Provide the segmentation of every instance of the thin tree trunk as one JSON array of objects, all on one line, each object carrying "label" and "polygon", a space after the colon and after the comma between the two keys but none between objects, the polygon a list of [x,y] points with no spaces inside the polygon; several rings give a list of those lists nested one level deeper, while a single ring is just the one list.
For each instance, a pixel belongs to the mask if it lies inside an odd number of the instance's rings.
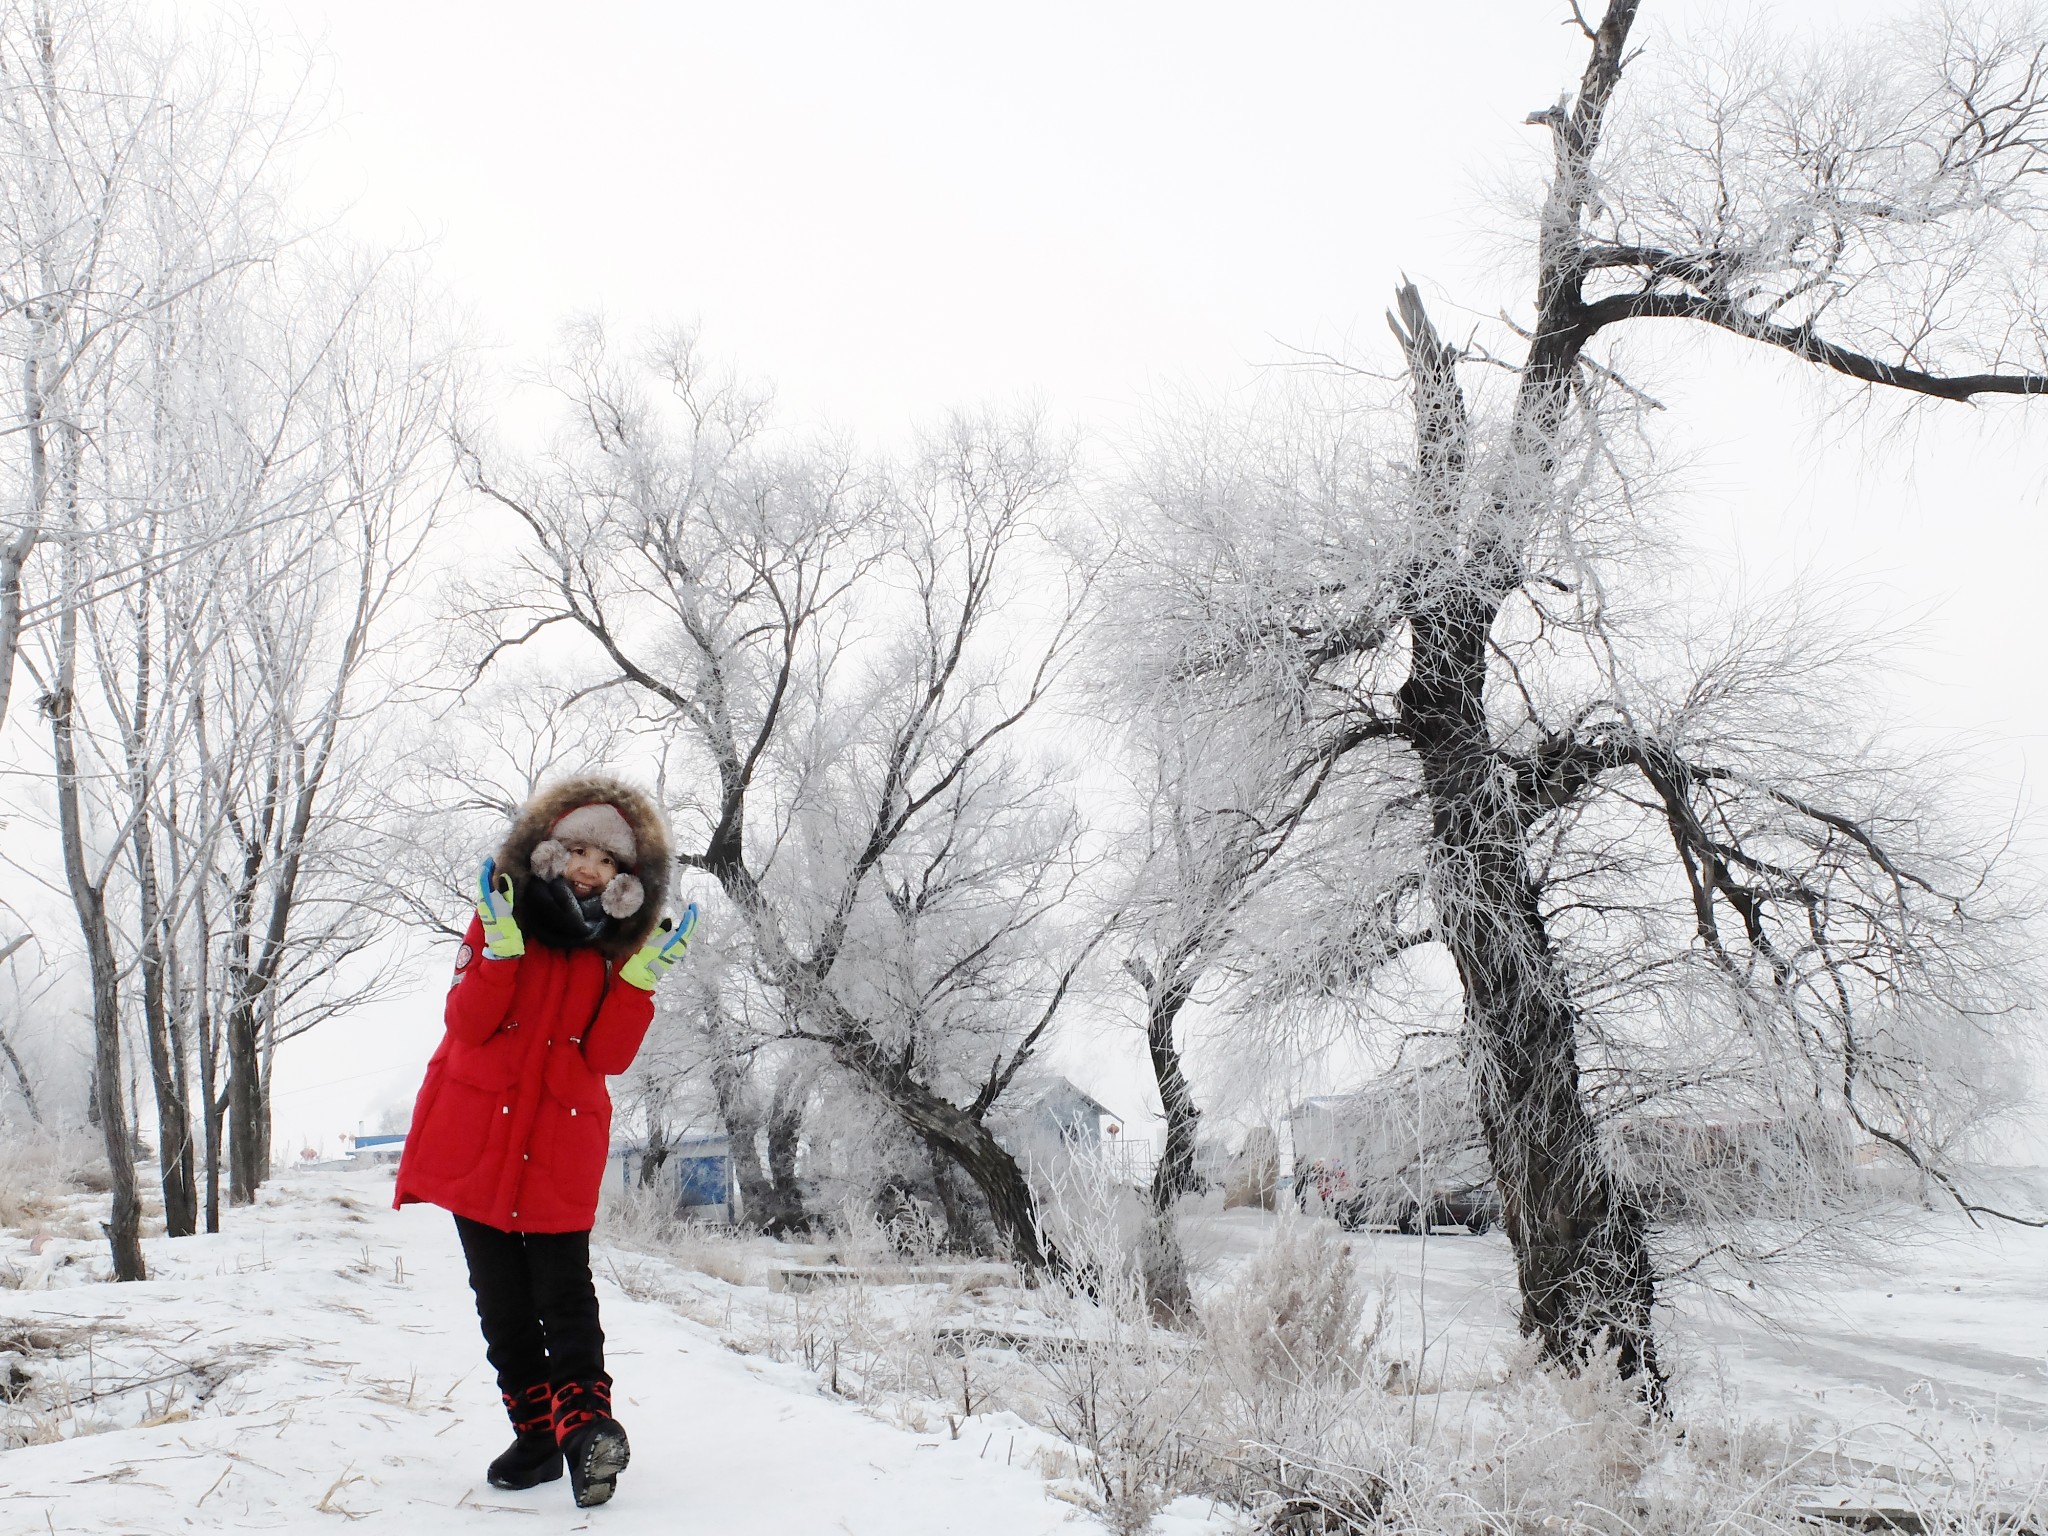
[{"label": "thin tree trunk", "polygon": [[1155,1211],[1168,1212],[1179,1195],[1199,1192],[1200,1182],[1196,1169],[1196,1144],[1199,1132],[1200,1113],[1184,1072],[1175,1037],[1175,1026],[1192,988],[1185,977],[1174,975],[1158,986],[1147,983],[1147,1044],[1165,1124],[1163,1151],[1155,1167],[1151,1187],[1151,1202]]},{"label": "thin tree trunk", "polygon": [[11,689],[22,628],[23,593],[22,572],[35,542],[36,530],[31,526],[20,531],[0,547],[0,724],[4,724],[11,699]]},{"label": "thin tree trunk", "polygon": [[1163,1150],[1155,1166],[1149,1192],[1149,1210],[1141,1244],[1141,1262],[1149,1303],[1162,1322],[1181,1322],[1193,1316],[1192,1291],[1175,1211],[1181,1195],[1199,1192],[1195,1153],[1200,1113],[1185,1075],[1175,1037],[1175,1025],[1193,989],[1193,978],[1176,964],[1157,977],[1135,960],[1127,966],[1147,990],[1147,1044],[1165,1124]]},{"label": "thin tree trunk", "polygon": [[4,1032],[0,1032],[0,1054],[4,1056],[14,1077],[31,1119],[39,1126],[44,1123],[32,1083],[19,1057]]},{"label": "thin tree trunk", "polygon": [[22,629],[24,566],[41,537],[48,506],[49,476],[41,358],[48,343],[49,328],[42,304],[24,306],[31,336],[22,365],[22,398],[26,468],[23,515],[16,531],[0,548],[0,726],[5,724]]},{"label": "thin tree trunk", "polygon": [[200,1065],[199,1078],[203,1144],[205,1231],[216,1234],[220,1229],[220,1200],[224,1120],[227,1106],[225,1096],[218,1091],[217,1043],[212,1038],[215,1032],[210,1022],[211,1008],[204,1001],[198,1023]]},{"label": "thin tree trunk", "polygon": [[973,1253],[979,1250],[975,1221],[955,1182],[953,1166],[938,1148],[926,1143],[925,1147],[934,1185],[947,1225],[949,1248],[956,1252]]},{"label": "thin tree trunk", "polygon": [[259,1068],[256,1099],[259,1173],[258,1183],[266,1181],[272,1166],[274,1151],[274,1128],[272,1088],[276,1044],[275,1029],[275,1005],[277,994],[274,984],[266,988],[263,1005],[263,1022],[259,1044]]},{"label": "thin tree trunk", "polygon": [[130,792],[136,818],[130,839],[138,891],[144,1024],[158,1124],[158,1154],[167,1236],[193,1235],[197,1226],[197,1203],[188,1105],[179,1084],[178,1060],[171,1043],[166,990],[165,920],[153,836],[155,822],[148,808],[151,789],[147,767],[153,685],[150,585],[145,580],[138,595],[135,695],[125,740]]},{"label": "thin tree trunk", "polygon": [[795,1170],[811,1074],[800,1064],[791,1064],[783,1071],[770,1102],[766,1126],[766,1155],[772,1210],[764,1229],[778,1236],[809,1230],[810,1223]]},{"label": "thin tree trunk", "polygon": [[195,1011],[194,1026],[198,1059],[199,1096],[204,1173],[204,1228],[209,1234],[220,1231],[220,1185],[224,1097],[219,1090],[219,1044],[214,1003],[211,947],[213,936],[205,890],[201,889],[196,902],[196,974],[194,984]]},{"label": "thin tree trunk", "polygon": [[231,1205],[251,1204],[265,1170],[257,1153],[259,1126],[256,1010],[262,984],[253,960],[254,912],[274,824],[278,787],[275,768],[266,777],[264,794],[254,826],[246,829],[235,823],[244,856],[232,904],[233,922],[230,937],[230,993],[224,1031],[226,1082],[224,1095]]},{"label": "thin tree trunk", "polygon": [[122,1094],[122,1051],[118,968],[103,892],[88,876],[73,715],[77,641],[75,557],[67,553],[66,588],[75,595],[59,617],[59,661],[54,689],[42,702],[51,724],[56,771],[60,834],[67,879],[87,952],[93,1009],[94,1108],[108,1156],[111,1192],[110,1220],[105,1224],[116,1281],[137,1281],[147,1278],[140,1242],[140,1211],[128,1117]]},{"label": "thin tree trunk", "polygon": [[177,1056],[171,1039],[161,927],[162,919],[154,853],[149,844],[151,820],[140,816],[132,842],[135,849],[142,933],[140,960],[146,1040],[157,1112],[160,1174],[168,1236],[192,1235],[197,1229],[197,1198],[189,1108],[180,1085]]},{"label": "thin tree trunk", "polygon": [[759,1146],[761,1124],[746,1066],[732,1051],[724,1020],[714,1010],[706,1025],[711,1045],[710,1076],[719,1116],[726,1129],[746,1224],[763,1232],[777,1212],[771,1182],[764,1169]]},{"label": "thin tree trunk", "polygon": [[239,997],[228,1021],[226,1114],[229,1146],[229,1176],[230,1202],[237,1206],[251,1204],[268,1171],[268,1148],[262,1133],[259,1055],[255,997]]}]

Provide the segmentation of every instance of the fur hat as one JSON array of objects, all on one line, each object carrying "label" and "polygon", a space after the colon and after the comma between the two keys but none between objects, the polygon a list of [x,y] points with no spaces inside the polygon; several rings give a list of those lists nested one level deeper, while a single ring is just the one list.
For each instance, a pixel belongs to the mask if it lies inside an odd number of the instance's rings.
[{"label": "fur hat", "polygon": [[530,860],[534,873],[547,880],[564,873],[569,863],[569,844],[581,843],[610,852],[621,871],[607,884],[602,897],[603,910],[612,917],[622,919],[638,911],[644,900],[644,888],[634,873],[637,863],[637,840],[630,824],[616,806],[603,801],[576,807],[555,821],[548,837],[535,848]]},{"label": "fur hat", "polygon": [[615,959],[631,954],[651,935],[668,894],[670,854],[666,826],[649,795],[610,776],[592,775],[563,780],[540,789],[521,811],[497,855],[497,868],[512,877],[516,912],[532,879],[551,879],[565,871],[568,862],[567,841],[582,841],[609,851],[623,867],[602,893],[603,910],[614,920],[611,932],[595,946]]}]

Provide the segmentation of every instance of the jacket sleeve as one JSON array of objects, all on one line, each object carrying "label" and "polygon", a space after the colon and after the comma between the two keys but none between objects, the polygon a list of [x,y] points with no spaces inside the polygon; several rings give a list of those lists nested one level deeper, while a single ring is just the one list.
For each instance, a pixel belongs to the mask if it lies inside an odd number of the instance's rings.
[{"label": "jacket sleeve", "polygon": [[583,1038],[583,1054],[589,1069],[607,1076],[622,1074],[631,1066],[653,1019],[653,993],[622,981],[614,973],[596,1017]]},{"label": "jacket sleeve", "polygon": [[449,1033],[466,1044],[479,1047],[493,1036],[505,1021],[511,1007],[520,960],[484,958],[481,920],[473,916],[457,957],[455,979],[446,1001],[445,1022]]}]

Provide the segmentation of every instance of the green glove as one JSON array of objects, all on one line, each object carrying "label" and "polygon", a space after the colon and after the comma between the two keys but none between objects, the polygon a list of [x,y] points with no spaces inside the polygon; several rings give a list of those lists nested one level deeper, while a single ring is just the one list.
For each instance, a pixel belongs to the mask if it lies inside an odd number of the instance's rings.
[{"label": "green glove", "polygon": [[664,918],[656,935],[627,961],[619,972],[620,980],[643,990],[652,991],[663,976],[683,957],[698,922],[699,909],[693,901],[685,910],[679,924]]},{"label": "green glove", "polygon": [[487,858],[482,866],[477,885],[477,913],[481,921],[485,939],[484,958],[501,960],[517,958],[525,952],[523,936],[513,916],[513,886],[509,876],[496,874],[494,858]]}]

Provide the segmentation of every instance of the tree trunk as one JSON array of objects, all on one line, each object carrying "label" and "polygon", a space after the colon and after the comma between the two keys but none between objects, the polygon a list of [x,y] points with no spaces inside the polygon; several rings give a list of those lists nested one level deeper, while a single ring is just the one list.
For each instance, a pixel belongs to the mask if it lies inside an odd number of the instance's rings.
[{"label": "tree trunk", "polygon": [[43,707],[51,722],[56,763],[60,829],[67,877],[87,951],[92,998],[94,1110],[108,1157],[111,1193],[110,1219],[103,1225],[110,1243],[115,1281],[145,1280],[146,1270],[140,1245],[140,1209],[127,1109],[123,1102],[119,975],[102,889],[91,881],[86,868],[70,688],[76,643],[74,609],[68,605],[59,627],[74,632],[60,639],[59,687],[44,699]]},{"label": "tree trunk", "polygon": [[35,542],[35,530],[29,526],[0,547],[0,724],[4,724],[11,697],[11,688],[22,627],[22,572],[28,554]]},{"label": "tree trunk", "polygon": [[[66,878],[87,950],[93,1006],[93,1110],[108,1154],[111,1195],[110,1220],[105,1224],[116,1281],[138,1281],[147,1277],[140,1242],[140,1209],[128,1119],[122,1093],[122,1047],[118,968],[102,883],[93,882],[87,868],[74,717],[78,645],[78,609],[86,596],[78,575],[80,529],[77,504],[79,435],[73,424],[59,426],[61,503],[68,513],[61,586],[64,600],[58,619],[56,675],[53,688],[40,703],[51,725],[61,841]],[[44,430],[39,400],[27,435],[37,476],[43,474]]]},{"label": "tree trunk", "polygon": [[668,1144],[668,1127],[666,1118],[651,1105],[647,1108],[647,1135],[636,1185],[643,1189],[652,1188],[671,1154]]},{"label": "tree trunk", "polygon": [[1158,987],[1148,987],[1147,1043],[1165,1123],[1164,1144],[1152,1178],[1151,1201],[1154,1211],[1168,1212],[1179,1195],[1200,1192],[1200,1182],[1196,1169],[1196,1143],[1199,1132],[1199,1110],[1184,1073],[1175,1037],[1175,1024],[1191,988],[1177,975]]},{"label": "tree trunk", "polygon": [[266,985],[263,1000],[263,1021],[258,1037],[258,1066],[255,1097],[256,1119],[256,1142],[254,1151],[257,1185],[267,1181],[271,1169],[274,1147],[274,1125],[272,1088],[275,1053],[275,987]]},{"label": "tree trunk", "polygon": [[710,1071],[715,1100],[728,1137],[745,1222],[756,1231],[779,1232],[781,1206],[761,1156],[762,1120],[747,1066],[733,1050],[722,1019],[714,1016],[706,1023],[711,1045]]},{"label": "tree trunk", "polygon": [[966,1172],[983,1195],[999,1237],[1008,1247],[1014,1260],[1036,1271],[1058,1263],[1058,1254],[1042,1241],[1037,1222],[1035,1200],[1020,1166],[981,1121],[905,1073],[872,1062],[875,1053],[860,1043],[833,1046],[834,1060],[855,1071],[881,1095],[916,1134]]},{"label": "tree trunk", "polygon": [[16,1082],[32,1121],[40,1126],[44,1123],[32,1083],[18,1055],[4,1033],[0,1033],[0,1055],[4,1055]]},{"label": "tree trunk", "polygon": [[48,509],[50,488],[45,398],[42,365],[51,330],[44,304],[30,303],[22,306],[31,337],[22,363],[21,388],[25,459],[24,508],[15,532],[0,548],[0,726],[5,724],[23,625],[23,568],[40,539]]},{"label": "tree trunk", "polygon": [[1491,514],[1471,554],[1457,555],[1471,425],[1456,374],[1459,352],[1441,341],[1411,284],[1398,292],[1395,330],[1408,357],[1416,427],[1416,485],[1424,519],[1440,539],[1424,598],[1410,615],[1410,673],[1398,692],[1401,732],[1417,755],[1432,816],[1429,868],[1437,935],[1457,964],[1464,995],[1464,1038],[1474,1094],[1517,1262],[1524,1331],[1538,1338],[1547,1357],[1573,1370],[1610,1351],[1624,1377],[1641,1377],[1653,1401],[1663,1392],[1650,1321],[1655,1296],[1645,1213],[1609,1169],[1583,1095],[1577,1060],[1578,1008],[1552,947],[1525,847],[1532,816],[1490,735],[1486,708],[1491,632],[1504,597],[1521,580],[1521,532],[1555,474],[1554,437],[1582,340],[1557,311],[1575,302],[1576,287],[1545,284],[1544,318],[1522,377],[1508,477],[1490,488]]},{"label": "tree trunk", "polygon": [[1126,966],[1145,988],[1147,1000],[1146,1041],[1165,1120],[1164,1143],[1151,1180],[1148,1215],[1141,1241],[1141,1266],[1150,1305],[1162,1322],[1177,1323],[1193,1316],[1192,1291],[1174,1212],[1181,1195],[1199,1192],[1195,1152],[1200,1114],[1183,1069],[1175,1037],[1176,1020],[1193,991],[1194,979],[1184,968],[1170,962],[1156,978],[1140,961]]},{"label": "tree trunk", "polygon": [[211,956],[212,928],[203,891],[197,904],[197,935],[194,989],[195,1008],[194,1029],[196,1039],[203,1145],[205,1230],[210,1234],[220,1231],[220,1185],[225,1099],[219,1088],[219,1055]]},{"label": "tree trunk", "polygon": [[766,1127],[766,1154],[772,1212],[762,1228],[777,1236],[808,1231],[811,1225],[795,1170],[811,1075],[800,1062],[784,1069],[771,1099]]},{"label": "tree trunk", "polygon": [[[220,1209],[222,1158],[227,1103],[225,1095],[217,1095],[203,1087],[205,1110],[204,1120],[205,1154],[205,1230],[209,1233],[220,1232]],[[202,1074],[205,1080],[212,1080],[216,1074],[209,1069]]]},{"label": "tree trunk", "polygon": [[[19,1057],[4,1032],[0,1032],[0,1053],[9,1065],[32,1121],[40,1127],[44,1122],[32,1083]],[[30,934],[23,934],[0,946],[0,962],[4,962],[30,942]]]},{"label": "tree trunk", "polygon": [[227,1021],[227,1105],[230,1203],[237,1206],[251,1204],[268,1171],[269,1149],[262,1131],[260,1071],[255,996],[239,997]]},{"label": "tree trunk", "polygon": [[1436,826],[1431,869],[1439,934],[1455,959],[1465,994],[1465,1038],[1477,1106],[1516,1259],[1523,1331],[1538,1337],[1547,1356],[1574,1369],[1609,1351],[1624,1378],[1643,1378],[1653,1398],[1662,1392],[1652,1327],[1654,1277],[1647,1246],[1647,1214],[1613,1176],[1584,1099],[1577,1060],[1578,1011],[1559,968],[1524,856],[1517,819],[1501,825],[1496,790],[1472,784],[1469,760],[1425,768]]},{"label": "tree trunk", "polygon": [[1413,625],[1411,673],[1400,694],[1405,732],[1418,753],[1433,820],[1429,868],[1438,935],[1457,963],[1465,1000],[1465,1040],[1478,1111],[1516,1257],[1524,1331],[1539,1338],[1546,1356],[1574,1369],[1610,1351],[1624,1377],[1642,1377],[1652,1398],[1662,1394],[1651,1322],[1655,1283],[1647,1246],[1647,1217],[1609,1169],[1582,1093],[1577,1058],[1578,1010],[1556,958],[1525,854],[1525,812],[1487,737],[1482,705],[1491,607],[1474,600],[1464,612],[1420,618]]},{"label": "tree trunk", "polygon": [[160,1176],[168,1236],[192,1235],[197,1229],[197,1195],[189,1110],[181,1082],[179,1052],[174,1049],[168,1015],[162,921],[154,851],[150,844],[151,818],[141,816],[131,841],[136,859],[142,944],[140,954],[145,1030],[158,1123]]},{"label": "tree trunk", "polygon": [[925,1148],[935,1190],[947,1225],[947,1245],[952,1251],[971,1254],[980,1251],[975,1222],[955,1183],[952,1165],[940,1150],[927,1142]]}]

